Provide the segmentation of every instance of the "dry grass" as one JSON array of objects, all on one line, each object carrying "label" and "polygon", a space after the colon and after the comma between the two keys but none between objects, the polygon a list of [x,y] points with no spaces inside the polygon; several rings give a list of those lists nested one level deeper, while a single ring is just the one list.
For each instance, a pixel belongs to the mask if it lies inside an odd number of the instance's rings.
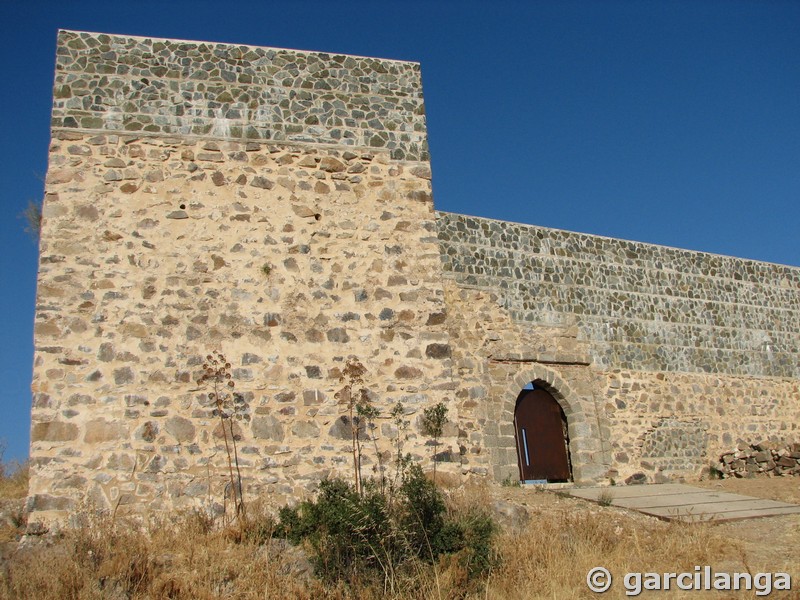
[{"label": "dry grass", "polygon": [[7,544],[16,542],[19,538],[20,532],[26,525],[24,510],[24,500],[27,494],[29,469],[27,463],[19,464],[6,464],[0,463],[0,544]]},{"label": "dry grass", "polygon": [[9,563],[0,583],[0,599],[58,599],[159,598],[204,600],[218,598],[345,598],[340,591],[322,589],[320,585],[292,572],[291,560],[278,555],[278,547],[258,539],[247,539],[239,529],[215,527],[200,515],[190,514],[175,518],[154,521],[144,529],[122,520],[114,522],[107,516],[94,516],[83,512],[81,526],[64,532],[57,540],[43,541],[18,551]]},{"label": "dry grass", "polygon": [[421,565],[415,577],[395,582],[396,593],[386,593],[382,585],[365,583],[326,585],[303,571],[304,559],[281,541],[249,539],[234,528],[209,530],[201,517],[186,516],[167,522],[154,523],[143,532],[123,522],[113,523],[107,517],[88,520],[82,527],[65,532],[57,541],[21,551],[6,565],[6,573],[0,577],[0,599],[59,600],[63,599],[88,600],[169,598],[177,600],[248,599],[328,599],[335,600],[445,597],[436,593],[437,585],[446,589],[459,585],[463,578],[453,569],[439,569]]},{"label": "dry grass", "polygon": [[[358,582],[329,586],[312,577],[303,553],[271,537],[271,520],[259,506],[248,506],[248,526],[222,528],[196,513],[155,520],[144,527],[83,511],[81,525],[52,540],[40,540],[14,553],[0,568],[0,599],[72,600],[119,599],[307,599],[474,599],[521,600],[540,598],[575,599],[596,597],[586,588],[585,577],[590,568],[602,565],[618,577],[627,572],[692,571],[696,565],[718,565],[740,559],[739,548],[708,525],[671,524],[530,490],[512,490],[481,484],[447,490],[449,510],[459,513],[491,508],[499,497],[532,515],[526,526],[501,530],[495,544],[500,561],[487,579],[468,586],[466,575],[453,560],[434,565],[420,564],[385,587],[381,582]],[[1,489],[19,496],[22,483],[1,481]],[[617,585],[603,598],[625,598],[623,587]],[[658,592],[659,598],[680,598],[671,592]],[[691,597],[710,597],[700,592],[693,592]]]},{"label": "dry grass", "polygon": [[282,543],[242,535],[237,529],[212,529],[203,518],[191,515],[152,524],[143,532],[122,522],[112,523],[108,517],[87,519],[81,528],[66,532],[57,542],[16,553],[0,583],[0,598],[97,600],[111,598],[236,599],[321,598],[339,599],[358,598],[478,598],[509,599],[546,598],[593,598],[586,588],[585,575],[590,568],[601,564],[616,574],[632,571],[691,571],[695,565],[711,564],[725,553],[724,544],[707,527],[654,524],[652,529],[638,527],[621,531],[616,521],[603,514],[564,514],[558,519],[534,520],[521,532],[501,534],[497,547],[503,561],[486,582],[466,588],[466,575],[452,562],[434,566],[420,565],[413,578],[394,582],[394,593],[386,593],[380,584],[326,587],[316,579],[299,574],[297,554],[281,554]]},{"label": "dry grass", "polygon": [[[558,517],[533,521],[522,532],[505,534],[498,542],[503,558],[502,567],[495,572],[490,582],[488,597],[499,600],[545,598],[571,599],[597,597],[587,590],[586,575],[592,567],[603,566],[620,579],[627,572],[692,572],[696,565],[713,565],[725,556],[738,551],[728,541],[717,535],[710,526],[640,521],[621,525],[619,516],[609,511],[599,511],[564,512]],[[658,598],[682,597],[661,591]],[[618,598],[613,589],[603,597]],[[624,597],[624,589],[616,589],[620,597]]]},{"label": "dry grass", "polygon": [[[483,483],[453,489],[448,492],[448,507],[456,512],[492,508],[496,501],[519,508],[524,507],[531,518],[524,527],[504,527],[496,541],[499,563],[481,589],[466,596],[460,595],[458,585],[449,587],[447,573],[442,579],[440,589],[444,598],[490,598],[494,600],[556,599],[561,600],[599,598],[586,586],[586,575],[593,567],[604,566],[615,576],[615,584],[602,598],[627,598],[626,590],[622,584],[624,574],[632,572],[693,572],[696,566],[708,565],[720,572],[747,571],[743,545],[717,526],[707,523],[690,524],[675,522],[668,523],[636,513],[592,504],[542,491],[504,488]],[[670,599],[686,598],[687,591],[674,590],[655,592],[659,598]],[[692,591],[692,598],[725,598],[725,593]],[[757,598],[754,591],[737,593],[736,598]],[[776,592],[771,597],[792,598]]]},{"label": "dry grass", "polygon": [[0,499],[16,499],[23,498],[27,495],[29,470],[28,462],[20,464],[14,463],[6,464],[0,463]]}]

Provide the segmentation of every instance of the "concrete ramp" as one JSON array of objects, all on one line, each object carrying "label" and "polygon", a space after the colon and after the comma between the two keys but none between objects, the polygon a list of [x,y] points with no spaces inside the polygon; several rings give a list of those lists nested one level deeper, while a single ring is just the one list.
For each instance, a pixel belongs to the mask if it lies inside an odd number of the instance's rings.
[{"label": "concrete ramp", "polygon": [[703,489],[683,484],[648,484],[617,487],[572,488],[563,490],[571,496],[613,506],[631,509],[666,520],[677,520],[688,522],[711,521],[715,522],[793,514],[800,514],[800,505],[758,498],[725,492]]}]

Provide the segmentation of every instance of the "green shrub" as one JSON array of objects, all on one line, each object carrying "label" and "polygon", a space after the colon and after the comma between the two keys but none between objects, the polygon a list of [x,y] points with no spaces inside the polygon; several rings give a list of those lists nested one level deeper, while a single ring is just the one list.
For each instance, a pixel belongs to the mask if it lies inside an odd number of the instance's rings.
[{"label": "green shrub", "polygon": [[485,574],[495,565],[494,555],[492,545],[492,539],[497,530],[496,524],[488,514],[476,512],[469,515],[459,523],[463,533],[463,541],[460,559],[462,564],[467,570],[469,576],[473,577]]},{"label": "green shrub", "polygon": [[385,495],[372,486],[367,486],[362,495],[358,494],[353,486],[340,478],[321,482],[319,495],[316,501],[305,501],[293,508],[285,507],[279,510],[279,523],[275,533],[296,544],[306,540],[313,552],[313,561],[318,574],[329,580],[350,580],[361,571],[373,571],[380,568],[382,561],[396,561],[400,548],[394,543]]},{"label": "green shrub", "polygon": [[435,563],[449,556],[458,562],[471,579],[486,573],[492,564],[492,538],[496,528],[490,516],[477,512],[464,515],[450,515],[443,495],[416,464],[406,469],[400,486],[394,492],[384,491],[371,480],[365,482],[361,494],[349,483],[342,479],[321,481],[318,498],[280,509],[276,534],[296,544],[303,542],[310,548],[317,574],[325,579],[352,582],[363,577],[388,579],[405,570],[411,572],[415,561]]},{"label": "green shrub", "polygon": [[446,506],[442,495],[432,482],[426,479],[420,465],[411,465],[405,474],[399,490],[400,501],[396,518],[410,548],[415,555],[429,562],[433,562],[440,554],[453,552],[453,539],[461,535],[451,527],[445,527]]}]

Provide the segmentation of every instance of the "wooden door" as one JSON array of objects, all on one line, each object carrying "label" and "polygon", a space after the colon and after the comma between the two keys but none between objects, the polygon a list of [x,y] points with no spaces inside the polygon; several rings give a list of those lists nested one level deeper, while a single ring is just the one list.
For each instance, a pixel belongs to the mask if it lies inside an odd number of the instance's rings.
[{"label": "wooden door", "polygon": [[566,421],[560,405],[549,393],[541,389],[523,390],[518,399],[514,414],[521,479],[525,481],[536,480],[559,481],[571,481],[571,472],[566,439]]}]

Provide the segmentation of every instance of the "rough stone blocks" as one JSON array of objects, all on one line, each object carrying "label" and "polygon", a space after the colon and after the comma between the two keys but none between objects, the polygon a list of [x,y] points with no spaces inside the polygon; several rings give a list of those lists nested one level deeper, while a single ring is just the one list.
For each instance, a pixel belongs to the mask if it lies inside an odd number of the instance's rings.
[{"label": "rough stone blocks", "polygon": [[[36,310],[31,445],[30,522],[62,520],[81,501],[130,514],[201,506],[213,513],[221,510],[227,482],[226,441],[235,442],[246,496],[263,495],[276,506],[312,493],[321,478],[350,473],[353,432],[341,373],[354,357],[366,368],[362,387],[380,413],[364,436],[375,439],[379,455],[364,459],[371,476],[386,468],[399,440],[415,459],[430,468],[431,447],[419,424],[422,412],[439,401],[448,407],[448,423],[437,450],[441,468],[463,476],[518,477],[514,415],[516,397],[528,382],[547,389],[564,409],[574,480],[579,483],[694,475],[733,444],[771,438],[797,441],[800,418],[800,269],[434,211],[419,66],[412,63],[311,52],[63,31],[59,33],[50,154],[44,205]],[[235,386],[225,430],[201,375],[211,351],[224,353]],[[389,412],[402,403],[408,431],[399,432]]]}]

